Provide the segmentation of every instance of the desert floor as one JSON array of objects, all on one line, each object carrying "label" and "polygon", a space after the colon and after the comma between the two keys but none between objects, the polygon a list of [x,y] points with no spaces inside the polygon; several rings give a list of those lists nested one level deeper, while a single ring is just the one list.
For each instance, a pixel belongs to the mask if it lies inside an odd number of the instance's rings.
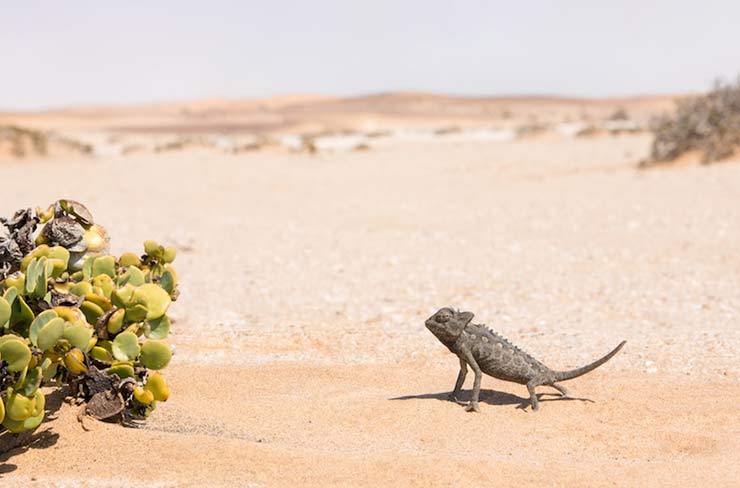
[{"label": "desert floor", "polygon": [[[0,215],[67,197],[84,202],[112,235],[113,253],[139,249],[146,238],[177,245],[182,296],[173,305],[175,357],[166,371],[173,393],[141,430],[87,420],[88,433],[76,421],[77,408],[64,404],[40,428],[32,445],[0,456],[1,487],[438,486],[738,486],[740,458],[740,162],[638,171],[635,163],[648,152],[649,135],[571,139],[544,137],[507,142],[402,144],[353,153],[216,155],[192,151],[162,155],[0,162]],[[424,319],[447,304],[466,310],[553,368],[568,369],[596,359],[625,338],[628,346],[608,364],[568,384],[577,400],[545,395],[539,413],[526,408],[526,388],[484,377],[481,414],[444,400],[457,375],[457,361],[423,326]]]}]

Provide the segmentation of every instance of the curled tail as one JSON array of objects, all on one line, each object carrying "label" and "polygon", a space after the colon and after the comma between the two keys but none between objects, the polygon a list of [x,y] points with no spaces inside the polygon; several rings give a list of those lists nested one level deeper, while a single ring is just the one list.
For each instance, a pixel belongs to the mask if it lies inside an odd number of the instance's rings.
[{"label": "curled tail", "polygon": [[601,358],[583,367],[567,371],[559,371],[555,372],[556,381],[560,381],[569,380],[585,374],[597,368],[606,362],[618,353],[627,341],[622,341],[619,345],[610,352]]}]

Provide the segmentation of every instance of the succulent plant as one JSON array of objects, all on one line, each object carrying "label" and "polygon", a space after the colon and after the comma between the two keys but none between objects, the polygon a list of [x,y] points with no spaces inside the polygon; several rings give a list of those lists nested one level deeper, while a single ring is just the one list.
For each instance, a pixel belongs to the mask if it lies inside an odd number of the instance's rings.
[{"label": "succulent plant", "polygon": [[20,210],[10,219],[0,219],[0,424],[10,432],[17,433],[36,428],[44,419],[45,397],[40,387],[68,384],[74,394],[87,401],[87,410],[94,418],[136,420],[145,419],[159,402],[167,401],[171,392],[160,371],[169,364],[172,352],[166,341],[171,325],[167,312],[172,302],[178,298],[177,275],[172,265],[176,255],[175,249],[150,241],[145,241],[143,254],[125,253],[118,257],[108,254],[109,236],[83,204],[72,200],[59,200],[45,209]]}]

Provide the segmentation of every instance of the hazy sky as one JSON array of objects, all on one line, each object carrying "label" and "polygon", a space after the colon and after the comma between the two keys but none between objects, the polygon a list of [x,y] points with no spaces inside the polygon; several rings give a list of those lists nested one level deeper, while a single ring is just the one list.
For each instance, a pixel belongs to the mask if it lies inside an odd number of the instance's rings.
[{"label": "hazy sky", "polygon": [[627,0],[477,1],[392,0],[198,1],[5,1],[0,8],[0,108],[33,108],[77,104],[164,101],[211,97],[250,97],[296,92],[348,94],[395,90],[417,90],[483,95],[542,93],[591,96],[706,90],[715,77],[733,78],[740,73],[740,1]]}]

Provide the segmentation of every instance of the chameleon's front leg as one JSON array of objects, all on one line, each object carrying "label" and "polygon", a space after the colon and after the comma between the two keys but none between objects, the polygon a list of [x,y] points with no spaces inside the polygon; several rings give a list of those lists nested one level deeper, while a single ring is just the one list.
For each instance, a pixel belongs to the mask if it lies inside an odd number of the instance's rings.
[{"label": "chameleon's front leg", "polygon": [[463,351],[461,354],[461,359],[468,363],[473,370],[475,376],[474,381],[471,399],[470,402],[466,408],[466,411],[471,411],[480,412],[479,403],[478,404],[482,374],[481,370],[472,354],[468,351]]},{"label": "chameleon's front leg", "polygon": [[460,357],[460,370],[453,391],[448,395],[448,399],[457,403],[461,403],[457,400],[467,375],[467,363]]}]

